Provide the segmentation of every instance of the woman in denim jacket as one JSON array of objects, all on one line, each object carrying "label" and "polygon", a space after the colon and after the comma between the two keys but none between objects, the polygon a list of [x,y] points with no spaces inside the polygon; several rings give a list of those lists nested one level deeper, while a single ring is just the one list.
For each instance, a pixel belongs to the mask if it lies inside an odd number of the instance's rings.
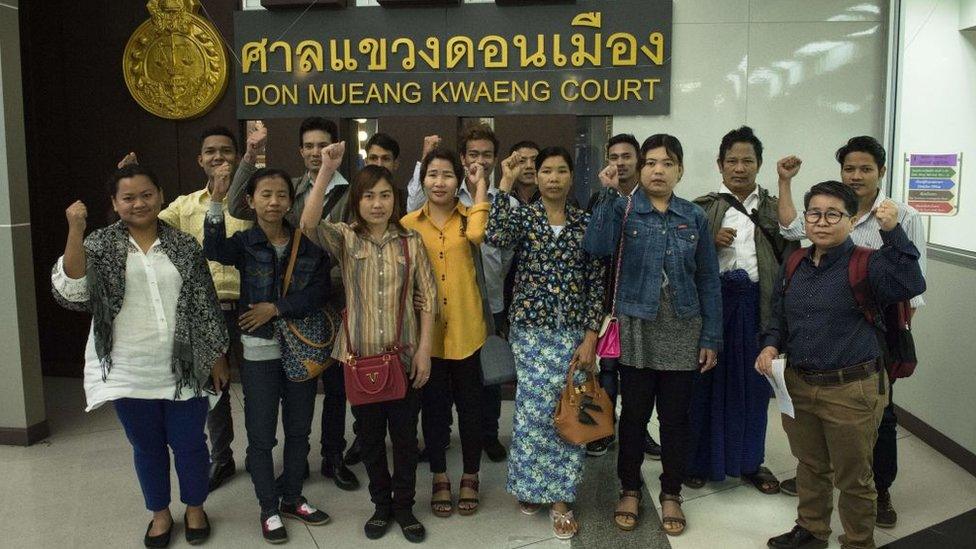
[{"label": "woman in denim jacket", "polygon": [[[282,366],[281,353],[272,321],[275,317],[301,319],[323,307],[329,288],[329,256],[302,235],[287,297],[281,297],[285,271],[290,255],[294,230],[283,218],[295,199],[291,179],[285,171],[267,168],[256,171],[246,184],[247,204],[255,211],[257,223],[253,228],[226,236],[221,202],[228,188],[227,181],[215,182],[204,228],[204,251],[208,259],[236,267],[241,274],[239,310],[246,311],[240,318],[244,360],[240,371],[245,400],[245,421],[248,439],[247,457],[248,467],[261,508],[262,533],[267,541],[278,544],[288,538],[280,516],[285,515],[316,526],[328,522],[329,516],[308,503],[302,495],[316,391],[316,379],[300,382],[289,381]],[[276,487],[272,451],[275,446],[279,404],[281,405],[285,438],[283,471],[280,488]]]},{"label": "woman in denim jacket", "polygon": [[[720,289],[717,258],[704,210],[672,192],[683,173],[683,151],[677,137],[658,133],[646,139],[641,149],[641,191],[630,196],[601,201],[595,210],[584,241],[585,249],[595,256],[611,256],[617,249],[619,238],[624,237],[619,283],[616,292],[621,344],[619,369],[622,410],[619,423],[618,475],[623,490],[613,520],[624,531],[637,527],[641,484],[642,439],[656,399],[661,427],[662,449],[661,501],[663,526],[668,535],[679,535],[685,528],[680,494],[689,443],[689,409],[696,369],[703,372],[714,367],[722,336]],[[599,175],[604,186],[616,189],[617,179],[612,165]]]}]

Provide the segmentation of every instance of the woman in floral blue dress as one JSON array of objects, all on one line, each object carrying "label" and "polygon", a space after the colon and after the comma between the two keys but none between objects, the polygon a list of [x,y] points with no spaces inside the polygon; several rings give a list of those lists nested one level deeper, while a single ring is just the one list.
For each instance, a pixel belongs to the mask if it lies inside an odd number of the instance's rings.
[{"label": "woman in floral blue dress", "polygon": [[509,199],[509,192],[522,167],[516,152],[502,163],[503,175],[490,212],[485,240],[492,246],[515,250],[519,256],[510,318],[510,337],[516,361],[518,384],[507,490],[518,498],[523,513],[534,514],[545,504],[551,504],[554,535],[561,539],[573,538],[579,527],[569,506],[574,500],[581,477],[585,448],[564,442],[555,431],[553,416],[571,364],[589,372],[594,368],[597,333],[601,322],[604,273],[604,264],[583,250],[582,241],[590,215],[567,202],[572,183],[573,164],[569,152],[559,146],[540,151],[535,163],[541,200],[515,208]]}]

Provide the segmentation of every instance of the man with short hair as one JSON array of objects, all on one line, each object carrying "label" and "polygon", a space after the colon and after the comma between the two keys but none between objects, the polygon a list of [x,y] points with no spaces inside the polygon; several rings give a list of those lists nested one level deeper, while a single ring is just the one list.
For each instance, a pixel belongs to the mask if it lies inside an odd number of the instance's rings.
[{"label": "man with short hair", "polygon": [[397,141],[389,135],[381,132],[375,134],[369,138],[365,145],[365,165],[375,165],[384,167],[392,173],[395,173],[399,165],[400,147]]},{"label": "man with short hair", "polygon": [[[856,245],[874,249],[879,248],[884,244],[879,232],[878,208],[888,199],[898,208],[899,223],[919,252],[919,265],[923,275],[926,269],[926,239],[923,221],[919,213],[909,205],[886,198],[880,186],[886,172],[886,154],[882,145],[871,136],[859,136],[852,138],[836,152],[835,157],[841,168],[841,181],[852,189],[857,197],[858,205],[850,237]],[[897,514],[891,503],[890,489],[897,475],[897,418],[895,414],[892,394],[882,417],[874,450],[873,473],[877,491],[877,504],[876,525],[883,528],[893,528],[897,521]],[[780,170],[780,196],[779,218],[784,237],[797,241],[805,236],[803,222],[797,215],[791,196],[791,181],[799,171],[800,161],[795,156],[782,160],[793,163],[796,168],[789,170]],[[923,295],[917,295],[910,300],[912,312],[925,305]],[[796,495],[795,478],[784,481],[784,492]]]},{"label": "man with short hair", "polygon": [[[196,192],[176,197],[159,215],[159,219],[177,229],[194,236],[201,245],[203,240],[203,224],[211,200],[210,196],[216,180],[223,179],[223,185],[227,183],[238,161],[237,139],[226,127],[218,126],[207,129],[202,133],[200,149],[197,160],[207,179],[206,185]],[[231,447],[234,436],[229,387],[223,387],[217,405],[208,413],[207,424],[211,447],[211,463],[209,471],[209,490],[214,490],[237,472]],[[230,366],[239,366],[241,362],[240,350],[237,302],[239,297],[240,275],[235,268],[212,261],[208,263],[224,316],[231,343],[225,358]],[[226,216],[226,230],[228,235],[251,228],[252,222]],[[136,159],[133,153],[122,162],[136,163]],[[228,204],[225,198],[222,205],[226,213]]]},{"label": "man with short hair", "polygon": [[[332,364],[321,374],[324,396],[323,401],[321,447],[321,474],[327,478],[332,478],[339,489],[350,491],[358,489],[360,485],[358,478],[348,467],[343,458],[346,442],[344,437],[346,406],[343,369],[340,364]],[[299,152],[303,159],[305,170],[302,176],[293,179],[292,184],[295,190],[295,198],[291,208],[284,216],[293,229],[299,226],[306,199],[311,189],[322,163],[321,152],[338,138],[335,122],[319,117],[312,117],[304,119],[299,128]],[[228,192],[229,207],[232,215],[252,219],[254,215],[244,200],[246,182],[257,169],[255,162],[258,154],[264,147],[267,140],[267,129],[259,122],[257,129],[248,136],[247,149]],[[346,204],[348,197],[349,183],[336,171],[327,187],[322,217],[332,222],[346,221]],[[339,320],[338,312],[343,308],[344,296],[340,267],[336,262],[331,273],[332,279],[331,290],[327,305],[330,316],[335,323]]]},{"label": "man with short hair", "polygon": [[[926,289],[919,263],[920,254],[899,223],[900,213],[896,203],[884,199],[873,212],[883,246],[866,254],[852,240],[853,219],[858,211],[858,199],[850,185],[828,180],[813,186],[804,198],[804,226],[813,246],[795,252],[787,259],[774,287],[770,321],[760,339],[762,348],[754,367],[765,376],[772,374],[772,361],[785,352],[787,363],[784,380],[795,409],[793,417],[781,414],[792,452],[799,461],[796,483],[799,498],[796,523],[791,531],[769,539],[767,546],[778,549],[819,548],[828,547],[834,487],[839,490],[838,509],[844,532],[839,539],[842,547],[873,549],[877,494],[872,477],[872,455],[888,393],[883,356],[873,323],[866,318],[852,284],[867,294],[871,302],[882,306],[912,298]],[[864,279],[851,280],[858,271]]]},{"label": "man with short hair", "polygon": [[[639,188],[640,162],[640,145],[635,136],[631,134],[617,134],[610,138],[606,146],[606,157],[607,165],[600,176],[616,178],[620,189],[620,193],[611,188],[594,192],[587,206],[587,211],[591,212],[602,197],[613,197],[632,194]],[[619,361],[615,358],[600,358],[600,384],[608,392],[615,410],[619,387],[617,368]],[[616,253],[608,264],[606,285],[607,291],[604,301],[605,310],[610,311],[615,289]],[[587,456],[596,457],[606,454],[615,437],[612,436],[586,444]],[[647,431],[645,435],[643,446],[644,452],[650,459],[661,460],[661,447]]]},{"label": "man with short hair", "polygon": [[529,140],[524,140],[513,145],[509,150],[509,154],[517,154],[521,165],[521,171],[518,179],[514,182],[512,194],[523,204],[527,204],[533,202],[540,197],[536,177],[535,161],[541,149],[537,143]]},{"label": "man with short hair", "polygon": [[771,390],[767,380],[753,368],[759,350],[757,346],[758,335],[769,319],[771,298],[782,261],[796,246],[782,237],[778,230],[778,199],[756,182],[763,160],[763,145],[750,127],[744,126],[729,132],[722,138],[716,164],[722,179],[718,191],[697,198],[694,202],[705,210],[711,227],[713,243],[717,250],[722,285],[724,344],[717,367],[702,375],[697,383],[691,406],[691,428],[694,438],[685,483],[688,487],[699,488],[707,481],[721,482],[727,476],[742,477],[764,494],[779,493],[779,483],[771,471],[764,466],[767,414]]}]

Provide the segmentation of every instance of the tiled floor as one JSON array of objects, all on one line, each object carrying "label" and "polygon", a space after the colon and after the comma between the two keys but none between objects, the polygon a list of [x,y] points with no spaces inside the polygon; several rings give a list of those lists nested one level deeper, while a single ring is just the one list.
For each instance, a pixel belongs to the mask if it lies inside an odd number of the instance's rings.
[{"label": "tiled floor", "polygon": [[[28,448],[0,446],[0,547],[50,548],[71,547],[138,547],[148,519],[131,464],[131,450],[110,406],[85,415],[80,379],[45,378],[45,389],[52,435],[47,441]],[[733,480],[685,492],[689,528],[685,535],[670,540],[675,549],[763,547],[767,538],[790,528],[795,513],[795,500],[784,495],[766,496]],[[572,544],[554,539],[546,516],[524,517],[504,490],[506,465],[484,461],[482,472],[482,509],[473,517],[434,518],[427,509],[429,475],[423,466],[419,469],[417,514],[429,530],[427,548],[570,548]],[[896,529],[876,531],[876,542],[883,545],[976,507],[976,479],[903,430],[900,442],[900,477],[893,489],[893,501],[901,519]],[[372,510],[365,488],[353,493],[342,492],[315,472],[304,490],[309,500],[327,510],[334,518],[329,525],[310,528],[288,520],[290,547],[411,547],[395,529],[379,542],[366,541],[360,528]],[[207,546],[239,549],[266,546],[260,537],[255,497],[248,477],[242,472],[210,496],[206,506],[214,524],[214,536]],[[778,419],[771,421],[767,445],[767,465],[780,477],[792,473],[793,461]],[[241,465],[245,439],[239,386],[234,386],[235,452]],[[644,474],[651,494],[656,494],[661,462],[645,461]],[[456,435],[448,459],[455,483],[460,469],[460,454]],[[503,442],[507,442],[513,404],[506,402],[503,408]],[[317,450],[318,428],[313,429],[313,472],[318,468]],[[585,547],[613,547],[612,540],[596,542],[589,540]],[[183,546],[182,530],[176,530],[173,547]],[[365,484],[365,475],[361,465],[353,468]],[[178,486],[173,476],[173,498],[178,502]],[[174,515],[181,515],[181,506],[173,505]],[[841,530],[835,517],[835,534]],[[604,488],[616,492],[616,485]],[[831,547],[838,546],[834,535]]]}]

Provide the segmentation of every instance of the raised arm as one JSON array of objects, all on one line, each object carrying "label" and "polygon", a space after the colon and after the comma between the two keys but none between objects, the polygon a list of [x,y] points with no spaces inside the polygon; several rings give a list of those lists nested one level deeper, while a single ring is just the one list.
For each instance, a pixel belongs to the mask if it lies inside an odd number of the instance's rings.
[{"label": "raised arm", "polygon": [[925,291],[925,282],[919,263],[920,253],[898,222],[898,208],[892,200],[886,200],[874,211],[881,228],[880,234],[884,243],[882,247],[873,254],[869,263],[868,278],[874,298],[881,304],[887,304],[909,299],[919,295]]},{"label": "raised arm", "polygon": [[779,191],[778,204],[778,216],[781,234],[785,239],[793,241],[800,240],[805,236],[802,223],[798,218],[797,210],[793,201],[791,185],[793,178],[798,174],[803,161],[798,157],[792,155],[780,159],[777,163],[778,187]]},{"label": "raised arm", "polygon": [[441,139],[438,135],[425,136],[420,162],[416,163],[411,180],[408,182],[407,213],[420,209],[426,201],[426,196],[423,189],[423,177],[420,171],[422,161],[427,155],[441,144]]},{"label": "raised arm", "polygon": [[254,211],[247,207],[245,199],[245,187],[248,180],[257,170],[256,163],[258,154],[264,148],[267,141],[267,128],[259,121],[256,125],[256,129],[248,135],[245,152],[238,166],[233,178],[227,195],[228,199],[228,212],[234,217],[240,219],[251,220],[255,218]]},{"label": "raised arm", "polygon": [[205,217],[204,228],[203,251],[206,258],[227,265],[237,266],[240,271],[243,262],[244,246],[236,236],[227,237],[225,223],[225,215],[223,209],[223,201],[228,189],[229,171],[224,171],[215,175],[211,191],[211,201]]}]

